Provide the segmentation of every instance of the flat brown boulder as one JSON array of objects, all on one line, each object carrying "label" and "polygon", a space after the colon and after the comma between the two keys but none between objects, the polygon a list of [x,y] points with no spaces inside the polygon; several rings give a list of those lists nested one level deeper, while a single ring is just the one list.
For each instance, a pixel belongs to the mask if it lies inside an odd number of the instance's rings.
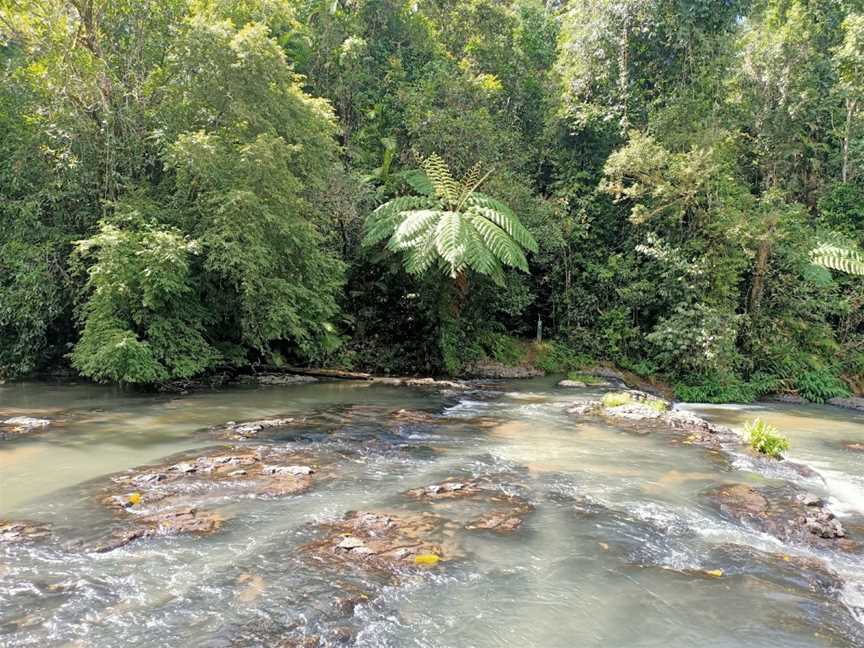
[{"label": "flat brown boulder", "polygon": [[285,417],[283,418],[277,418],[263,419],[240,423],[230,421],[220,428],[216,428],[220,437],[233,440],[240,440],[254,438],[258,436],[260,432],[267,430],[271,431],[275,429],[288,428],[298,422],[294,417]]},{"label": "flat brown boulder", "polygon": [[495,481],[478,479],[458,480],[454,479],[404,492],[405,496],[416,501],[427,502],[466,499],[487,505],[492,509],[467,521],[463,527],[470,530],[487,530],[503,533],[510,533],[520,528],[525,518],[534,510],[534,506],[523,497],[506,493],[496,486]]},{"label": "flat brown boulder", "polygon": [[846,441],[840,443],[844,449],[855,452],[864,452],[864,442]]},{"label": "flat brown boulder", "polygon": [[215,511],[202,511],[189,507],[190,508],[171,509],[154,514],[140,517],[135,520],[136,524],[134,528],[117,532],[108,541],[97,546],[94,551],[101,553],[108,552],[127,545],[136,540],[145,539],[161,536],[171,536],[183,534],[206,535],[219,531],[225,519]]},{"label": "flat brown boulder", "polygon": [[711,489],[705,494],[708,501],[725,516],[783,540],[811,544],[831,544],[845,550],[853,550],[857,544],[846,539],[846,532],[842,525],[828,509],[824,501],[814,495],[803,492],[789,486],[755,488],[744,484],[730,484]]},{"label": "flat brown boulder", "polygon": [[394,574],[403,570],[427,566],[433,566],[454,556],[455,551],[447,541],[455,525],[444,518],[430,513],[409,513],[351,512],[339,521],[322,525],[323,538],[303,546],[301,550],[317,561],[343,566],[352,565],[362,569]]},{"label": "flat brown boulder", "polygon": [[48,526],[43,524],[33,522],[21,521],[10,521],[0,519],[0,544],[5,543],[11,544],[36,540],[50,536],[50,530]]},{"label": "flat brown boulder", "polygon": [[114,477],[102,501],[108,506],[118,511],[136,512],[153,508],[175,507],[179,499],[185,504],[195,504],[196,500],[206,499],[209,492],[217,490],[265,496],[293,495],[307,491],[319,475],[318,459],[307,453],[282,451],[272,448],[241,448],[228,447],[158,465],[135,469]]},{"label": "flat brown boulder", "polygon": [[308,453],[288,451],[277,448],[224,447],[187,456],[180,456],[161,464],[137,468],[113,477],[103,491],[101,502],[118,515],[127,526],[97,550],[106,551],[142,538],[190,533],[207,534],[218,531],[223,521],[219,514],[205,510],[227,496],[242,497],[281,497],[300,494],[310,489],[322,473],[318,458]]},{"label": "flat brown boulder", "polygon": [[740,446],[742,442],[741,437],[734,431],[728,427],[712,423],[690,412],[683,410],[670,409],[671,403],[647,393],[634,390],[622,392],[631,398],[630,402],[611,407],[605,407],[601,401],[578,402],[566,408],[568,413],[577,416],[595,416],[614,423],[619,426],[645,434],[655,431],[664,431],[671,432],[684,444],[697,445],[713,450],[719,450],[726,446]]}]

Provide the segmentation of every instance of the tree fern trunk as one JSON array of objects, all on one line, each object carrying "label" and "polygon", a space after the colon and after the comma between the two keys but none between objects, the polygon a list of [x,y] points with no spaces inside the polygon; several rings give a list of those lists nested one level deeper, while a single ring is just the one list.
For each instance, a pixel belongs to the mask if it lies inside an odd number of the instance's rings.
[{"label": "tree fern trunk", "polygon": [[762,241],[757,250],[749,299],[748,304],[748,312],[753,313],[757,312],[760,306],[762,296],[764,292],[765,279],[771,248],[771,241],[767,238]]}]

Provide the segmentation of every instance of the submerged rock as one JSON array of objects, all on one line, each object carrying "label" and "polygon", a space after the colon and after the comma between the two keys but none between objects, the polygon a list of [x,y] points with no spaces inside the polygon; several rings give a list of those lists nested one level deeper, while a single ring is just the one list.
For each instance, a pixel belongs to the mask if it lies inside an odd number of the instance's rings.
[{"label": "submerged rock", "polygon": [[323,562],[355,566],[391,574],[423,565],[433,565],[453,557],[455,551],[445,543],[446,528],[455,526],[440,516],[428,513],[408,513],[352,512],[347,514],[343,520],[322,525],[324,538],[302,546],[301,550],[313,559]]},{"label": "submerged rock", "polygon": [[463,481],[451,480],[407,491],[404,495],[417,501],[428,502],[447,500],[470,499],[490,506],[491,510],[468,520],[463,527],[470,530],[488,530],[500,533],[510,533],[520,528],[525,518],[534,510],[534,506],[523,497],[506,493],[491,482],[474,479]]},{"label": "submerged rock", "polygon": [[39,523],[23,521],[10,521],[0,519],[0,544],[5,543],[17,543],[41,539],[50,535],[50,528],[46,525]]},{"label": "submerged rock", "polygon": [[51,425],[52,421],[48,419],[25,416],[15,416],[0,420],[0,437],[24,434],[44,429]]},{"label": "submerged rock", "polygon": [[783,540],[819,544],[823,541],[836,541],[840,549],[852,549],[855,543],[840,540],[846,537],[846,531],[821,498],[788,486],[755,488],[744,484],[733,484],[714,488],[706,493],[707,500],[726,516]]},{"label": "submerged rock", "polygon": [[562,380],[557,383],[558,387],[567,388],[586,388],[587,386],[585,382],[574,380]]},{"label": "submerged rock", "polygon": [[120,510],[138,510],[168,500],[172,504],[179,499],[185,501],[206,498],[208,492],[217,489],[260,495],[283,495],[300,493],[309,489],[318,473],[319,458],[303,452],[294,452],[264,447],[254,449],[228,447],[190,458],[132,470],[112,478],[113,485],[110,490],[119,490],[102,499],[109,507]]},{"label": "submerged rock", "polygon": [[864,442],[845,441],[840,443],[844,449],[855,452],[864,452]]},{"label": "submerged rock", "polygon": [[858,411],[864,411],[864,397],[860,397],[837,398],[832,398],[827,401],[829,404],[847,409],[850,409]]},{"label": "submerged rock", "polygon": [[229,422],[220,428],[216,428],[220,431],[222,437],[235,440],[249,439],[255,437],[263,430],[269,430],[275,428],[285,428],[290,426],[295,423],[295,418],[271,418],[241,423]]},{"label": "submerged rock", "polygon": [[200,511],[193,507],[188,507],[163,511],[136,519],[136,528],[116,532],[111,539],[95,547],[94,551],[98,553],[108,552],[127,545],[136,540],[150,538],[158,536],[169,536],[183,534],[208,535],[220,529],[225,519],[218,513],[211,511]]}]

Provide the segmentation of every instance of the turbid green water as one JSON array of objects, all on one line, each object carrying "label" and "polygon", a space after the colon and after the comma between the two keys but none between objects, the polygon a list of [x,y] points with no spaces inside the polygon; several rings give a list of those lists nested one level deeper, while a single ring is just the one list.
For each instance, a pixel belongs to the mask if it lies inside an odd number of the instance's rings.
[{"label": "turbid green water", "polygon": [[[864,646],[864,563],[859,555],[786,544],[720,516],[703,498],[707,488],[733,482],[761,484],[790,480],[826,498],[841,519],[853,522],[864,513],[864,455],[843,448],[842,441],[864,442],[864,417],[833,408],[772,405],[753,407],[690,407],[699,414],[737,429],[757,415],[779,426],[792,440],[791,458],[815,468],[822,477],[805,479],[781,468],[766,468],[743,453],[730,459],[698,447],[678,445],[662,434],[640,434],[565,414],[565,405],[597,392],[558,389],[551,379],[538,379],[466,393],[444,393],[343,382],[256,389],[229,389],[180,397],[132,396],[104,387],[30,385],[0,386],[0,413],[40,415],[63,422],[37,435],[0,441],[0,518],[35,520],[51,524],[58,541],[0,545],[0,644],[4,646],[288,646],[299,637],[319,637],[320,645],[457,647],[596,646],[730,647]],[[229,520],[214,536],[153,538],[101,555],[84,550],[80,539],[98,536],[111,518],[97,496],[111,474],[215,443],[209,426],[279,415],[299,416],[333,414],[331,426],[299,427],[277,440],[260,441],[298,449],[342,453],[335,476],[305,494],[277,499],[250,497],[220,502]],[[316,524],[341,517],[347,510],[411,510],[401,492],[450,478],[504,473],[517,476],[518,487],[536,508],[516,533],[462,532],[455,538],[461,555],[425,572],[412,571],[394,583],[357,571],[341,574],[314,564],[297,547],[321,535]],[[446,416],[449,423],[399,421],[388,414],[403,407]],[[368,602],[341,612],[332,603],[346,590],[366,592]],[[801,557],[817,565],[809,576],[795,566]],[[458,516],[454,503],[440,511]]]}]

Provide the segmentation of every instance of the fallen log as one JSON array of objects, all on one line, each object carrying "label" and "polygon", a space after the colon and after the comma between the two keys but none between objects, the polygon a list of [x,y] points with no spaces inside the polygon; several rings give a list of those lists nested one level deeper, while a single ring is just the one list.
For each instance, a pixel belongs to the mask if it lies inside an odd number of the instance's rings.
[{"label": "fallen log", "polygon": [[372,375],[368,373],[356,372],[333,369],[305,368],[290,367],[282,367],[280,371],[291,373],[316,377],[333,378],[352,380],[372,380]]}]

